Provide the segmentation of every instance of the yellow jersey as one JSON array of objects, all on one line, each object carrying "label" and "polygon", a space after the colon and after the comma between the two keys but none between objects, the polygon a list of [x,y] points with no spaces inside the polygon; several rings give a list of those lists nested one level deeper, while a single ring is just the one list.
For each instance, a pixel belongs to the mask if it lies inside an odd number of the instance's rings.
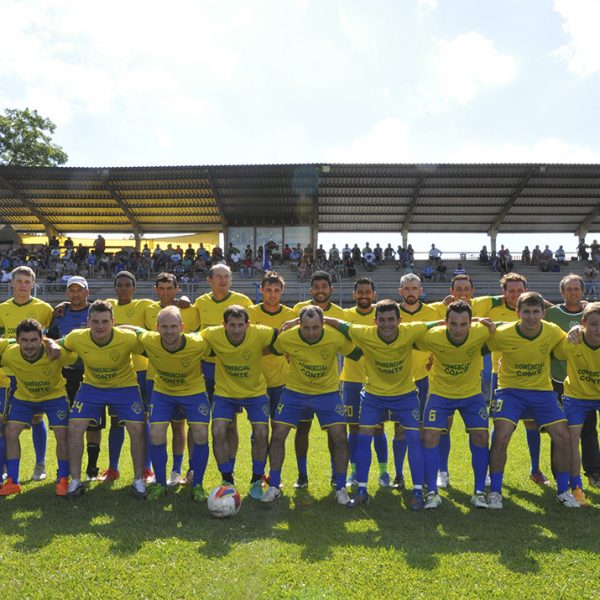
[{"label": "yellow jersey", "polygon": [[564,394],[569,397],[586,400],[600,400],[600,347],[593,347],[588,344],[584,332],[581,344],[572,344],[565,339],[553,349],[554,356],[558,359],[567,361],[567,375],[564,381]]}]

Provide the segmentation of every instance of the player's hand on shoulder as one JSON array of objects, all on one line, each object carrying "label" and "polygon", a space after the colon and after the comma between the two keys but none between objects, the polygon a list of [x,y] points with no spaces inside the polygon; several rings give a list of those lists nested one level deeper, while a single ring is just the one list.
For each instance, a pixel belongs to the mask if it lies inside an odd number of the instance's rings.
[{"label": "player's hand on shoulder", "polygon": [[61,346],[54,340],[50,338],[44,337],[43,343],[45,347],[46,353],[50,361],[51,360],[58,360],[61,356]]},{"label": "player's hand on shoulder", "polygon": [[290,320],[283,323],[280,327],[278,331],[280,333],[289,329],[290,329],[299,324],[300,320],[299,318],[295,318]]},{"label": "player's hand on shoulder", "polygon": [[182,296],[178,299],[176,304],[179,309],[185,309],[190,307],[191,305],[191,300],[186,295]]},{"label": "player's hand on shoulder", "polygon": [[65,311],[70,307],[70,302],[66,301],[64,301],[56,305],[56,306],[53,310],[53,317],[55,318],[59,318],[63,316],[64,316]]},{"label": "player's hand on shoulder", "polygon": [[578,344],[582,342],[582,337],[583,327],[580,325],[574,325],[567,333],[567,338],[570,343],[574,344]]}]

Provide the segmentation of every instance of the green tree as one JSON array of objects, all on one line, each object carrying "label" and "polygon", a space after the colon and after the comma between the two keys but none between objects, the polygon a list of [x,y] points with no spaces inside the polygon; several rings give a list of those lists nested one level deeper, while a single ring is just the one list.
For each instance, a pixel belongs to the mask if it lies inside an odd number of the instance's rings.
[{"label": "green tree", "polygon": [[61,147],[52,142],[52,135],[55,131],[56,127],[52,121],[39,115],[37,110],[6,109],[4,116],[0,116],[0,164],[18,166],[56,166],[65,164],[68,160],[68,156]]}]

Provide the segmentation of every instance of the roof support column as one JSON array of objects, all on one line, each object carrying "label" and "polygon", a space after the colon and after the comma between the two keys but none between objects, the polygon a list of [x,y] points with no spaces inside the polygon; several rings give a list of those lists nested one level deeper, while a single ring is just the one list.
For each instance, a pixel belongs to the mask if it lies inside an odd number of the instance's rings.
[{"label": "roof support column", "polygon": [[408,244],[408,229],[403,227],[402,232],[402,246],[405,250],[407,248]]},{"label": "roof support column", "polygon": [[497,237],[497,230],[493,229],[489,229],[490,243],[490,251],[492,252],[496,252],[496,251],[497,243],[496,245]]}]

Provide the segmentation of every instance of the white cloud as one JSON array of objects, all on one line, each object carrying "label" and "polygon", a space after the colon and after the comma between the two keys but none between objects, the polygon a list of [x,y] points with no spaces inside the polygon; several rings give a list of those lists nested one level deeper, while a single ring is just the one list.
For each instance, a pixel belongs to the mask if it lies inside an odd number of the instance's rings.
[{"label": "white cloud", "polygon": [[571,72],[583,77],[589,77],[600,70],[600,36],[598,36],[598,25],[600,21],[600,0],[555,0],[554,9],[563,17],[563,29],[569,37],[570,41],[553,52],[551,54],[566,61]]},{"label": "white cloud", "polygon": [[437,9],[438,0],[417,0],[417,8],[418,14],[425,16],[429,15],[431,13]]},{"label": "white cloud", "polygon": [[387,118],[373,126],[365,135],[355,138],[346,146],[335,146],[325,149],[321,160],[332,162],[351,163],[386,163],[409,162],[414,160],[414,155],[409,142],[409,129],[406,123],[398,118]]},{"label": "white cloud", "polygon": [[450,102],[467,104],[479,93],[482,88],[506,85],[516,77],[517,69],[517,62],[513,57],[499,53],[491,42],[478,32],[467,32],[459,35],[450,41],[442,40],[436,41],[437,51],[433,65],[433,80],[421,88],[434,107],[438,108]]}]

